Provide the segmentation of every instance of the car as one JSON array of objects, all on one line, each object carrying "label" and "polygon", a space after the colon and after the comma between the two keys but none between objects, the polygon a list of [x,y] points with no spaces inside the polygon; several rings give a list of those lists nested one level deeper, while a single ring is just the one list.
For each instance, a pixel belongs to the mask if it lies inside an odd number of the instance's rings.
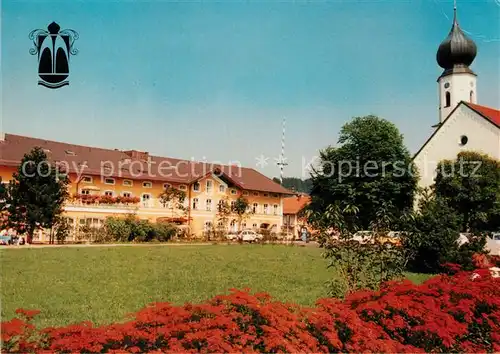
[{"label": "car", "polygon": [[496,232],[492,234],[491,237],[492,240],[498,242],[500,242],[500,232]]},{"label": "car", "polygon": [[252,242],[260,241],[263,239],[263,235],[256,232],[257,231],[251,230],[244,230],[239,233],[238,238],[243,241]]},{"label": "car", "polygon": [[373,241],[372,238],[372,232],[370,231],[358,231],[353,235],[351,240],[356,241],[360,243],[370,243]]},{"label": "car", "polygon": [[0,245],[9,245],[13,244],[13,241],[11,236],[7,235],[0,235]]},{"label": "car", "polygon": [[399,246],[401,245],[401,238],[400,240],[401,233],[396,231],[391,231],[386,234],[388,235],[380,236],[378,241],[382,244],[386,244],[390,245]]},{"label": "car", "polygon": [[231,241],[234,241],[238,239],[238,234],[234,233],[228,233],[226,236],[227,239]]}]

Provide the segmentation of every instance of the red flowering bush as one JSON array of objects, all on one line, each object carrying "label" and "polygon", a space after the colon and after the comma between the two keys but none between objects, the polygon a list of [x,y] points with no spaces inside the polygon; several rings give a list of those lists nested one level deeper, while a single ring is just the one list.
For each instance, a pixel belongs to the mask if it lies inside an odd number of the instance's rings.
[{"label": "red flowering bush", "polygon": [[35,329],[28,320],[35,314],[22,310],[25,321],[17,318],[2,323],[2,348],[4,352],[147,352],[151,353],[210,352],[290,352],[500,352],[500,278],[492,278],[487,268],[475,273],[460,272],[453,276],[437,276],[420,285],[415,285],[408,281],[387,283],[378,291],[355,292],[342,301],[334,299],[321,299],[313,309],[274,301],[266,294],[252,294],[247,290],[232,290],[229,295],[221,295],[199,305],[174,306],[167,303],[156,303],[137,312],[126,322],[101,326],[85,323],[56,328]]}]

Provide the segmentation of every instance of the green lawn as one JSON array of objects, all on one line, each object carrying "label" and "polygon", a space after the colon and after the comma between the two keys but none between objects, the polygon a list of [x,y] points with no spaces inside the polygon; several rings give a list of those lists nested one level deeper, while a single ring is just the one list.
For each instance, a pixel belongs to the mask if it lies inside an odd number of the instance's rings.
[{"label": "green lawn", "polygon": [[[88,320],[98,323],[104,323],[123,319],[126,314],[137,310],[154,301],[165,301],[177,304],[203,301],[217,294],[226,293],[228,289],[248,287],[255,291],[266,291],[277,299],[311,306],[316,299],[326,296],[325,282],[332,276],[332,270],[326,269],[326,262],[321,256],[321,250],[313,247],[261,246],[242,245],[228,246],[214,246],[86,247],[68,248],[14,249],[0,251],[2,275],[1,292],[1,315],[3,320],[13,317],[16,308],[38,309],[42,311],[36,323],[43,326],[68,324]],[[409,273],[409,278],[418,282],[425,277]]]}]

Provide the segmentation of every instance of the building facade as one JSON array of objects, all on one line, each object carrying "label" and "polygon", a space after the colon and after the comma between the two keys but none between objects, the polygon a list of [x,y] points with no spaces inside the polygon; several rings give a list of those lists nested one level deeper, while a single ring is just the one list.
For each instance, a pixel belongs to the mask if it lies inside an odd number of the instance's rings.
[{"label": "building facade", "polygon": [[[280,232],[283,222],[283,199],[293,193],[253,169],[232,165],[219,165],[153,156],[145,152],[134,150],[125,151],[104,149],[45,140],[10,134],[5,134],[0,141],[0,175],[4,183],[12,179],[12,174],[17,170],[24,155],[35,147],[40,147],[45,151],[50,162],[60,166],[68,175],[70,180],[69,191],[70,196],[64,205],[64,214],[74,231],[83,225],[101,227],[108,216],[123,217],[130,215],[153,222],[165,221],[181,225],[189,234],[200,237],[214,229],[236,232],[240,229],[250,228]],[[218,206],[222,200],[231,205],[240,197],[244,197],[249,203],[249,207],[242,220],[233,213],[222,218]],[[166,201],[160,197],[167,190],[181,191],[176,200]],[[46,241],[46,235],[40,234],[39,241]]]}]

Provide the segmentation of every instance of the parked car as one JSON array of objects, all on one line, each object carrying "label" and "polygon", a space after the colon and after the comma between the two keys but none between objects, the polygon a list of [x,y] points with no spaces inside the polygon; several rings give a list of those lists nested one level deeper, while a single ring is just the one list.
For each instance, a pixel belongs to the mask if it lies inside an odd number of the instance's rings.
[{"label": "parked car", "polygon": [[7,235],[0,235],[0,245],[11,245],[13,242],[12,237]]},{"label": "parked car", "polygon": [[251,230],[242,230],[238,236],[239,239],[243,241],[250,242],[260,241],[263,239],[263,235],[256,232],[257,231]]},{"label": "parked car", "polygon": [[387,235],[379,237],[379,242],[382,244],[386,244],[398,246],[401,245],[401,241],[400,237],[401,233],[396,231],[389,231]]},{"label": "parked car", "polygon": [[372,232],[370,231],[358,231],[353,235],[352,240],[355,241],[362,243],[369,243],[373,242],[372,237]]},{"label": "parked car", "polygon": [[236,233],[231,232],[226,235],[226,238],[231,241],[234,241],[238,239],[238,234]]},{"label": "parked car", "polygon": [[491,239],[496,242],[500,242],[500,232],[496,232],[491,235]]}]

